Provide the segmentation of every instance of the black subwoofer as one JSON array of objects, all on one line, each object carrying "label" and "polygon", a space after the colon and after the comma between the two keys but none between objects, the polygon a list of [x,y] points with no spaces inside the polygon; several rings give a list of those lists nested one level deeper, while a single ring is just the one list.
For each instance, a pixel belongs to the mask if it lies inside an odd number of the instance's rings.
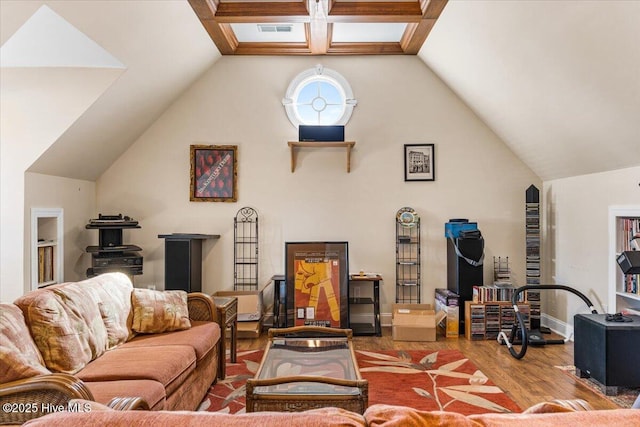
[{"label": "black subwoofer", "polygon": [[640,368],[637,361],[640,353],[640,316],[628,316],[633,322],[616,322],[606,321],[606,314],[579,314],[574,317],[574,363],[577,375],[583,378],[591,377],[600,383],[606,395],[616,395],[619,386],[632,387],[640,386]]}]

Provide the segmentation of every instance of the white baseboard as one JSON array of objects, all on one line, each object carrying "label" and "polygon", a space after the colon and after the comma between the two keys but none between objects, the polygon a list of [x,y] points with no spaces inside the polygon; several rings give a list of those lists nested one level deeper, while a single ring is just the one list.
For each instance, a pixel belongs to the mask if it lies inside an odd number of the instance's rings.
[{"label": "white baseboard", "polygon": [[573,335],[574,331],[573,326],[567,323],[549,315],[543,313],[541,316],[541,324],[549,328],[554,332],[566,338],[569,337],[570,341],[573,341]]},{"label": "white baseboard", "polygon": [[[549,315],[543,313],[541,316],[541,324],[549,328],[554,332],[564,337],[569,337],[572,342],[574,330],[572,325],[567,324],[567,323]],[[381,313],[380,318],[382,327],[392,327],[392,313]],[[273,315],[267,313],[264,318],[264,325],[269,326],[273,324]],[[370,318],[363,318],[363,321],[368,321]],[[357,320],[356,318],[351,320]]]}]

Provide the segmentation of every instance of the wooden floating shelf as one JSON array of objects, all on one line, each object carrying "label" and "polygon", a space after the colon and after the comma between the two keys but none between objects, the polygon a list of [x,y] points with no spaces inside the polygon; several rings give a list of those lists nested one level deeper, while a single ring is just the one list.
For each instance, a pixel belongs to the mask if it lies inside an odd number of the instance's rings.
[{"label": "wooden floating shelf", "polygon": [[351,150],[355,144],[355,141],[334,142],[318,141],[303,141],[299,142],[293,141],[289,141],[288,145],[291,151],[291,170],[292,174],[295,170],[296,164],[296,148],[301,147],[313,147],[317,148],[338,147],[342,147],[346,148],[347,152],[347,172],[350,173],[350,168]]}]

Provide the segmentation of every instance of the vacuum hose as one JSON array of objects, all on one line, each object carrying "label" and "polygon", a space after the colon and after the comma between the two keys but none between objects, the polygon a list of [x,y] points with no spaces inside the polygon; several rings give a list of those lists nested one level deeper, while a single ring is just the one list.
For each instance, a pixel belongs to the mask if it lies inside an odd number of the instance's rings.
[{"label": "vacuum hose", "polygon": [[[526,353],[528,345],[528,332],[524,318],[518,307],[518,295],[528,290],[544,290],[542,289],[564,290],[573,293],[582,299],[589,308],[593,314],[597,314],[597,311],[590,300],[582,293],[570,287],[562,285],[527,285],[516,289],[511,300],[515,313],[517,321],[513,326],[509,337],[503,332],[499,333],[497,340],[502,343],[504,341],[511,355],[517,359],[521,359]],[[518,329],[520,330],[522,343],[519,351],[516,351],[513,346],[517,336]]]}]

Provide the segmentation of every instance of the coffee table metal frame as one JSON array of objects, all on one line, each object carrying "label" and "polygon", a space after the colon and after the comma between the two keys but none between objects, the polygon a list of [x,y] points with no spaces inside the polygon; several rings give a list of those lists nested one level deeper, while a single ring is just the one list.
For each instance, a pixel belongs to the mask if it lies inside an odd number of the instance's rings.
[{"label": "coffee table metal frame", "polygon": [[[324,407],[338,407],[362,414],[368,406],[368,381],[361,378],[352,343],[352,330],[321,327],[298,326],[300,327],[269,329],[269,341],[256,375],[246,383],[246,412],[269,411],[295,412]],[[346,349],[346,358],[338,361],[345,366],[345,378],[335,378],[324,376],[315,376],[303,375],[276,377],[271,376],[275,370],[273,365],[277,361],[270,355],[278,351],[269,352],[276,344],[294,340],[298,342],[307,340],[310,347],[314,347],[313,341],[324,340],[343,341],[342,347]],[[322,354],[321,345],[315,354]],[[304,390],[304,384],[310,385]],[[335,358],[330,362],[336,362]]]}]

